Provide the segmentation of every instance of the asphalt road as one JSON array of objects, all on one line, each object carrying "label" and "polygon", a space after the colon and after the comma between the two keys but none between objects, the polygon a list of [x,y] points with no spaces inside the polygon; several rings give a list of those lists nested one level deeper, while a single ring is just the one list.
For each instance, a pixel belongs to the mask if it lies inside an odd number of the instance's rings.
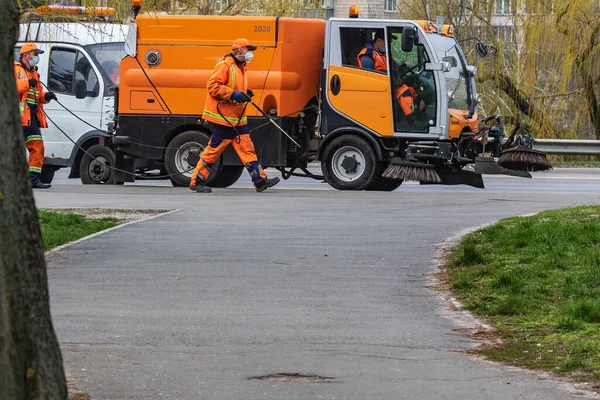
[{"label": "asphalt road", "polygon": [[[122,186],[84,186],[58,175],[51,190],[36,192],[37,207],[96,207],[180,210],[158,218],[132,224],[72,246],[49,258],[49,277],[52,314],[71,382],[97,399],[577,399],[583,392],[545,376],[491,363],[459,352],[479,344],[459,333],[476,322],[448,308],[442,296],[431,289],[430,274],[436,271],[437,245],[467,229],[508,216],[582,204],[597,204],[600,197],[600,175],[597,170],[560,170],[526,179],[494,176],[485,178],[486,188],[404,185],[392,193],[334,191],[323,183],[293,178],[262,194],[254,193],[246,176],[232,189],[218,189],[209,196],[167,186],[166,182],[144,182]],[[314,375],[329,379],[284,382],[255,380],[250,378],[279,373]]]}]

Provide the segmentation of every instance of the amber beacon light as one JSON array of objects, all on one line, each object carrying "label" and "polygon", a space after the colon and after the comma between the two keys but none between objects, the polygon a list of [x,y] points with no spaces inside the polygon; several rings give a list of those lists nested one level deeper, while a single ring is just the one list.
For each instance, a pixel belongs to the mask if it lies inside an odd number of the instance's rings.
[{"label": "amber beacon light", "polygon": [[349,9],[349,17],[352,18],[358,18],[359,14],[359,9],[357,5],[352,5]]},{"label": "amber beacon light", "polygon": [[133,18],[135,19],[139,13],[141,9],[142,5],[142,0],[132,0],[132,4]]}]

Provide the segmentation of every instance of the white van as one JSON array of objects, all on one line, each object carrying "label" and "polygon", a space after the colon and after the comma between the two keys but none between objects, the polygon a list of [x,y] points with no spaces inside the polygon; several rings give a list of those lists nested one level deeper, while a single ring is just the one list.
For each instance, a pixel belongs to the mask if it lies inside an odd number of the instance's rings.
[{"label": "white van", "polygon": [[111,171],[101,166],[71,142],[57,127],[61,128],[70,138],[100,161],[114,166],[114,155],[108,147],[102,146],[108,122],[114,118],[114,93],[117,82],[120,61],[125,55],[125,40],[129,25],[98,22],[48,22],[31,20],[20,24],[19,38],[14,50],[15,57],[18,61],[20,48],[27,42],[32,42],[45,52],[40,58],[38,69],[41,81],[48,89],[56,94],[58,101],[76,115],[91,124],[95,129],[76,118],[55,101],[45,105],[44,109],[52,122],[48,121],[49,127],[41,130],[45,146],[45,157],[41,180],[50,184],[57,169],[65,167],[71,167],[70,179],[80,177],[83,183],[113,183]]}]

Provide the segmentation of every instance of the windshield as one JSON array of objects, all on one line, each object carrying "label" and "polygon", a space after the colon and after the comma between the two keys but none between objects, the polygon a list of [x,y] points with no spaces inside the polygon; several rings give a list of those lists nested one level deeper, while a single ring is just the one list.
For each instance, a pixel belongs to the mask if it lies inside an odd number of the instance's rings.
[{"label": "windshield", "polygon": [[466,65],[463,53],[455,39],[441,35],[431,33],[428,37],[433,45],[435,51],[441,61],[447,61],[451,63],[451,67],[450,71],[444,73],[447,81],[447,87],[450,95],[448,98],[448,106],[450,109],[465,110],[470,110],[470,105],[466,82],[467,72],[463,68],[463,64]]},{"label": "windshield", "polygon": [[120,62],[126,55],[124,42],[103,43],[85,46],[91,56],[96,60],[98,64],[105,74],[105,76],[109,78],[113,84],[117,84],[119,77],[119,70]]}]

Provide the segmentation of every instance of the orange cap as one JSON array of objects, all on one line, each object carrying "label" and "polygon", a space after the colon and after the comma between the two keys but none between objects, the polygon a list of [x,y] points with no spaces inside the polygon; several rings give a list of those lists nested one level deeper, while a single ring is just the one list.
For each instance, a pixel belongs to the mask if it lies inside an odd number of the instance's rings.
[{"label": "orange cap", "polygon": [[244,38],[237,38],[233,43],[232,49],[234,50],[239,49],[245,47],[249,50],[252,51],[257,49],[257,47],[250,44],[248,40]]},{"label": "orange cap", "polygon": [[34,51],[34,54],[40,54],[44,53],[44,51],[40,49],[38,49],[36,45],[33,43],[29,42],[27,43],[21,47],[20,51],[20,55],[22,55],[29,52]]}]

